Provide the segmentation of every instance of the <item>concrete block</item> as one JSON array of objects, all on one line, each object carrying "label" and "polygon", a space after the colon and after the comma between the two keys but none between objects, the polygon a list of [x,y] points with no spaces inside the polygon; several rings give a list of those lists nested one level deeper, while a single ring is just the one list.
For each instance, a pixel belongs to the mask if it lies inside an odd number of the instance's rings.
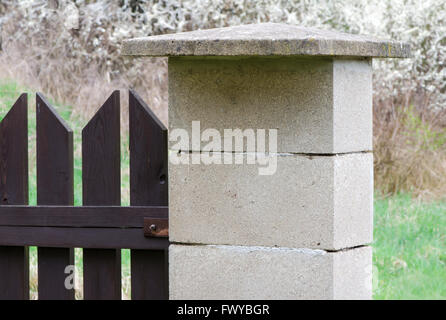
[{"label": "concrete block", "polygon": [[320,250],[279,248],[227,246],[201,245],[171,245],[169,249],[169,289],[170,299],[232,299],[236,300],[253,299],[370,299],[372,287],[372,251],[370,247],[362,247],[336,252],[328,252]]},{"label": "concrete block", "polygon": [[[372,72],[370,60],[340,60],[329,58],[217,58],[184,58],[169,58],[169,130],[180,128],[187,130],[190,138],[192,121],[200,121],[201,130],[212,128],[218,130],[223,137],[224,129],[278,129],[277,152],[329,154],[372,150]],[[185,150],[200,151],[205,142],[197,147],[189,145]],[[175,142],[170,142],[170,149],[180,149]],[[226,150],[222,147],[213,151],[241,151],[232,149]]]},{"label": "concrete block", "polygon": [[372,242],[373,194],[373,156],[369,153],[352,154],[328,156],[305,156],[289,154],[277,155],[277,169],[273,175],[259,175],[257,165],[240,164],[225,165],[185,164],[169,165],[169,232],[171,241],[180,243],[203,244],[216,244],[302,248],[309,248],[335,250],[366,244]]}]

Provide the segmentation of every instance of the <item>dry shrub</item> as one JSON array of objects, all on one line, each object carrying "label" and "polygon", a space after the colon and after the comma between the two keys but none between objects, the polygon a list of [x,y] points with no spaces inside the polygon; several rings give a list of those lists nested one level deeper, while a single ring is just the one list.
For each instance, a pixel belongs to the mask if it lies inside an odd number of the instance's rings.
[{"label": "dry shrub", "polygon": [[[8,12],[1,24],[2,46],[3,50],[0,55],[0,77],[13,79],[34,90],[41,91],[52,99],[73,106],[74,116],[86,122],[110,95],[113,90],[121,89],[123,106],[127,106],[127,88],[134,88],[163,122],[167,123],[167,68],[166,59],[147,58],[143,59],[131,59],[120,56],[119,49],[121,39],[140,35],[134,32],[125,33],[114,26],[123,23],[117,2],[93,2],[82,5],[80,11],[69,1],[29,1],[23,0],[16,2],[7,0],[3,3],[8,5],[1,10]],[[77,23],[82,26],[74,30],[72,25],[67,25],[67,20],[70,16],[66,11],[70,6],[78,11]],[[122,129],[127,130],[128,122],[127,108],[122,107]],[[121,36],[117,37],[116,32]]]},{"label": "dry shrub", "polygon": [[137,89],[163,121],[167,122],[166,93],[166,60],[153,59],[131,60],[120,57],[120,45],[124,39],[141,36],[260,22],[281,22],[354,33],[370,34],[411,43],[414,55],[412,59],[382,61],[375,63],[375,85],[379,84],[380,95],[395,96],[394,88],[411,93],[420,87],[428,93],[436,93],[436,97],[432,99],[432,105],[443,107],[446,102],[446,40],[444,36],[446,29],[446,3],[442,1],[395,0],[389,1],[347,0],[343,1],[277,0],[90,0],[1,0],[0,5],[0,35],[5,53],[12,59],[4,59],[0,66],[1,71],[4,66],[11,67],[15,79],[23,80],[25,85],[33,82],[46,93],[61,101],[71,104],[79,114],[90,116],[112,89],[132,87]]},{"label": "dry shrub", "polygon": [[135,89],[150,106],[163,122],[167,123],[167,100],[160,98],[167,94],[166,75],[167,71],[166,64],[163,60],[153,61],[145,61],[143,66],[157,71],[145,73],[140,77],[135,77],[138,81],[128,81],[128,77],[122,77],[109,81],[100,81],[103,77],[94,66],[90,66],[80,75],[70,70],[70,64],[65,64],[62,59],[52,59],[42,66],[42,62],[32,58],[17,62],[15,55],[3,54],[0,58],[0,79],[11,79],[35,91],[39,91],[54,100],[73,106],[73,116],[83,121],[82,126],[86,123],[114,90],[121,89],[121,124],[124,133],[127,129],[128,123],[127,105],[129,88]]},{"label": "dry shrub", "polygon": [[432,200],[446,197],[446,110],[428,108],[429,97],[421,97],[405,96],[404,99],[386,99],[382,101],[375,99],[374,110],[374,136],[373,140],[374,148],[374,163],[375,187],[383,196],[404,192],[410,193],[414,196]]}]

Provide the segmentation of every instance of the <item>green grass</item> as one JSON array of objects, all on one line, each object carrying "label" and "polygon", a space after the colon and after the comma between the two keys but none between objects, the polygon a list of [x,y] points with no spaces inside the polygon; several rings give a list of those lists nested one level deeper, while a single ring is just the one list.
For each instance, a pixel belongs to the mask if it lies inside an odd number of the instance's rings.
[{"label": "green grass", "polygon": [[[374,299],[446,299],[446,203],[419,203],[406,195],[401,195],[385,199],[379,199],[375,201],[374,253],[373,257],[374,267]],[[51,101],[58,112],[70,125],[74,131],[75,158],[74,163],[75,205],[82,205],[81,138],[82,121],[72,116],[70,107],[60,105]],[[36,204],[35,143],[35,109],[34,102],[35,96],[30,94],[29,99],[30,104],[29,116],[30,204]],[[4,116],[21,92],[27,91],[10,81],[0,81],[0,120]],[[121,145],[122,183],[123,205],[129,205],[129,177],[128,172],[129,162],[127,141],[124,137]],[[123,296],[130,298],[130,250],[122,250]],[[36,297],[37,276],[36,265],[37,259],[36,248],[32,247],[30,251],[31,259],[31,280],[32,296]],[[81,288],[82,268],[82,249],[76,249],[76,276],[78,280],[77,288]],[[81,298],[81,291],[77,290],[77,297]]]},{"label": "green grass", "polygon": [[412,199],[407,195],[401,195],[375,201],[375,208],[373,257],[375,277],[374,299],[446,299],[446,203],[435,202],[431,203],[421,203]]}]

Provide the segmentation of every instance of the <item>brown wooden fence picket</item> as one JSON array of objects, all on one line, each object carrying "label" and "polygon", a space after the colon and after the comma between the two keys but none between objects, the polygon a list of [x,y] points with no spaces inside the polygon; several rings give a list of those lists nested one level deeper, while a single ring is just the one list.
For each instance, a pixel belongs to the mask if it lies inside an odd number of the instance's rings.
[{"label": "brown wooden fence picket", "polygon": [[[167,130],[164,126],[135,92],[129,91],[129,129],[130,151],[130,205],[135,206],[168,206],[167,170]],[[141,250],[131,250],[131,289],[132,299],[168,299],[167,276],[167,251]]]},{"label": "brown wooden fence picket", "polygon": [[[82,171],[83,193],[83,205],[113,205],[120,206],[121,201],[120,158],[120,98],[119,91],[115,91],[107,100],[85,127],[82,131]],[[121,256],[120,249],[115,250],[111,249],[83,249],[84,282],[84,299],[121,299]]]},{"label": "brown wooden fence picket", "polygon": [[[27,104],[27,94],[22,94],[5,117],[0,124],[0,205],[11,205],[28,204],[28,127]],[[29,299],[29,270],[28,247],[12,246],[0,246],[0,299]]]},{"label": "brown wooden fence picket", "polygon": [[[73,132],[69,127],[44,98],[41,94],[36,94],[36,119],[37,173],[37,205],[74,205],[73,164]],[[74,288],[69,290],[65,288],[64,282],[66,277],[65,268],[69,265],[74,265],[74,248],[56,248],[38,247],[38,298],[44,300],[49,299],[53,300],[58,299],[70,300],[74,299]]]}]

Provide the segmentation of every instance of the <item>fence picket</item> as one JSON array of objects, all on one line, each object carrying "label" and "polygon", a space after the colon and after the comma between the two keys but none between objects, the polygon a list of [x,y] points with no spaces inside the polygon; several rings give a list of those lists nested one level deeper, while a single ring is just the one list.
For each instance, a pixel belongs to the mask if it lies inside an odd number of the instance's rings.
[{"label": "fence picket", "polygon": [[[108,99],[84,128],[82,132],[82,170],[83,192],[83,205],[120,205],[120,102],[119,91],[115,91]],[[120,249],[84,249],[83,254],[84,280],[84,299],[121,299],[121,258]]]},{"label": "fence picket", "polygon": [[[0,124],[0,205],[9,205],[28,204],[28,128],[27,105],[27,94],[22,94],[5,117]],[[20,247],[0,246],[0,299],[29,299],[29,270],[28,247]]]},{"label": "fence picket", "polygon": [[[130,202],[132,206],[168,206],[167,166],[167,130],[164,126],[135,92],[129,91],[129,98],[130,172]],[[167,250],[131,250],[131,283],[132,299],[168,299],[167,276]]]},{"label": "fence picket", "polygon": [[[37,205],[73,205],[74,200],[73,179],[73,133],[71,129],[39,92],[36,96],[37,152]],[[38,295],[40,300],[70,300],[74,299],[74,289],[65,289],[65,269],[67,265],[74,265],[74,248],[54,248],[38,247]]]}]

